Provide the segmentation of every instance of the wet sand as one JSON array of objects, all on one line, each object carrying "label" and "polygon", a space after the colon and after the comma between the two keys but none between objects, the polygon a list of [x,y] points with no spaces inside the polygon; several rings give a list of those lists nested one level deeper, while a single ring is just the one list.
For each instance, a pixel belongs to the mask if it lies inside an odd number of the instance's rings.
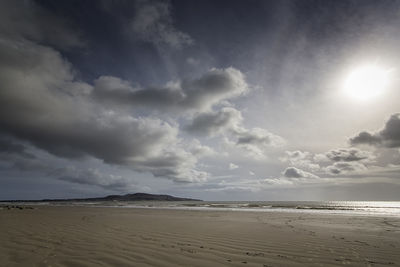
[{"label": "wet sand", "polygon": [[0,209],[0,266],[263,266],[400,266],[400,218],[310,214],[301,213],[215,211],[162,210],[152,209],[81,207],[61,207],[39,206],[34,209]]}]

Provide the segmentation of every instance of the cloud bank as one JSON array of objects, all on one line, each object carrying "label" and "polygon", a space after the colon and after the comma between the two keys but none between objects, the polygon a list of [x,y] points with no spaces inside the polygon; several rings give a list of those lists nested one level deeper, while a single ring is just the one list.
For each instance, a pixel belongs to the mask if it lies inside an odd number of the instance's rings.
[{"label": "cloud bank", "polygon": [[180,147],[178,135],[179,130],[176,126],[156,118],[148,117],[134,117],[130,114],[106,108],[96,103],[90,93],[94,89],[91,85],[75,79],[73,68],[69,62],[65,61],[57,51],[49,47],[37,44],[27,40],[7,40],[1,39],[0,44],[0,85],[2,89],[0,93],[0,124],[2,133],[27,141],[37,147],[47,151],[57,156],[68,158],[83,158],[89,156],[101,159],[106,163],[123,165],[138,171],[151,172],[154,176],[163,177],[182,182],[203,181],[208,174],[196,170],[197,157]]},{"label": "cloud bank", "polygon": [[245,94],[248,90],[248,86],[245,80],[245,76],[237,69],[231,67],[224,69],[211,69],[197,79],[191,80],[186,80],[168,83],[165,87],[149,87],[141,89],[133,88],[128,82],[115,77],[107,76],[103,76],[97,79],[94,86],[93,95],[100,101],[118,106],[123,105],[134,107],[141,106],[163,111],[183,111],[200,112],[209,110],[210,108],[224,100],[239,96]]}]

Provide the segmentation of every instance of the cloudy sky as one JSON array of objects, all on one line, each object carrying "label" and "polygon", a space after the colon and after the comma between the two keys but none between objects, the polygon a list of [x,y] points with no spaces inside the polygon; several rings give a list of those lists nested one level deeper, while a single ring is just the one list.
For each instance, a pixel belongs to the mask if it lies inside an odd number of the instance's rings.
[{"label": "cloudy sky", "polygon": [[0,4],[0,199],[30,199],[98,196],[136,192],[161,193],[212,200],[400,200],[400,195],[400,34],[400,1],[328,1],[236,1],[146,1],[105,0],[101,1],[3,0]]}]

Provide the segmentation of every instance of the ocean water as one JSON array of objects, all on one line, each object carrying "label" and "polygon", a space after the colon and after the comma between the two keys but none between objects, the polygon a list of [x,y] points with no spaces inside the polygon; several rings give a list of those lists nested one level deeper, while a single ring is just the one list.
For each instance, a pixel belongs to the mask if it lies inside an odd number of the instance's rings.
[{"label": "ocean water", "polygon": [[286,212],[309,213],[338,214],[372,216],[391,216],[400,217],[400,201],[134,201],[130,202],[108,201],[102,202],[56,202],[18,203],[28,205],[45,205],[80,206],[103,207],[130,208],[162,209],[199,210],[239,211],[264,212]]},{"label": "ocean water", "polygon": [[394,201],[390,202],[386,201],[259,201],[244,201],[236,202],[232,201],[222,202],[205,202],[162,202],[132,203],[126,203],[122,206],[129,207],[158,208],[200,210],[216,210],[239,211],[268,212],[292,212],[315,213],[338,214],[349,214],[385,216],[396,216],[400,217],[400,201]]},{"label": "ocean water", "polygon": [[238,201],[176,201],[148,201],[122,202],[115,201],[111,202],[94,202],[81,204],[82,202],[69,203],[70,205],[101,206],[127,208],[170,209],[199,210],[213,210],[236,211],[269,212],[288,212],[311,213],[339,214],[373,216],[391,216],[400,217],[400,201]]}]

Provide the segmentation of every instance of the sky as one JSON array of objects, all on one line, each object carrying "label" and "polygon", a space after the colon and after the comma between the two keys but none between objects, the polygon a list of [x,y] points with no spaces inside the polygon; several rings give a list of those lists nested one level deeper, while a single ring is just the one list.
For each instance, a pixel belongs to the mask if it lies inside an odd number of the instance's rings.
[{"label": "sky", "polygon": [[183,0],[179,1],[67,0],[54,1],[46,0],[0,0],[0,200],[89,197],[140,192],[198,198],[206,200],[400,200],[400,92],[399,88],[400,42],[400,1],[339,0],[265,1],[207,1]]}]

